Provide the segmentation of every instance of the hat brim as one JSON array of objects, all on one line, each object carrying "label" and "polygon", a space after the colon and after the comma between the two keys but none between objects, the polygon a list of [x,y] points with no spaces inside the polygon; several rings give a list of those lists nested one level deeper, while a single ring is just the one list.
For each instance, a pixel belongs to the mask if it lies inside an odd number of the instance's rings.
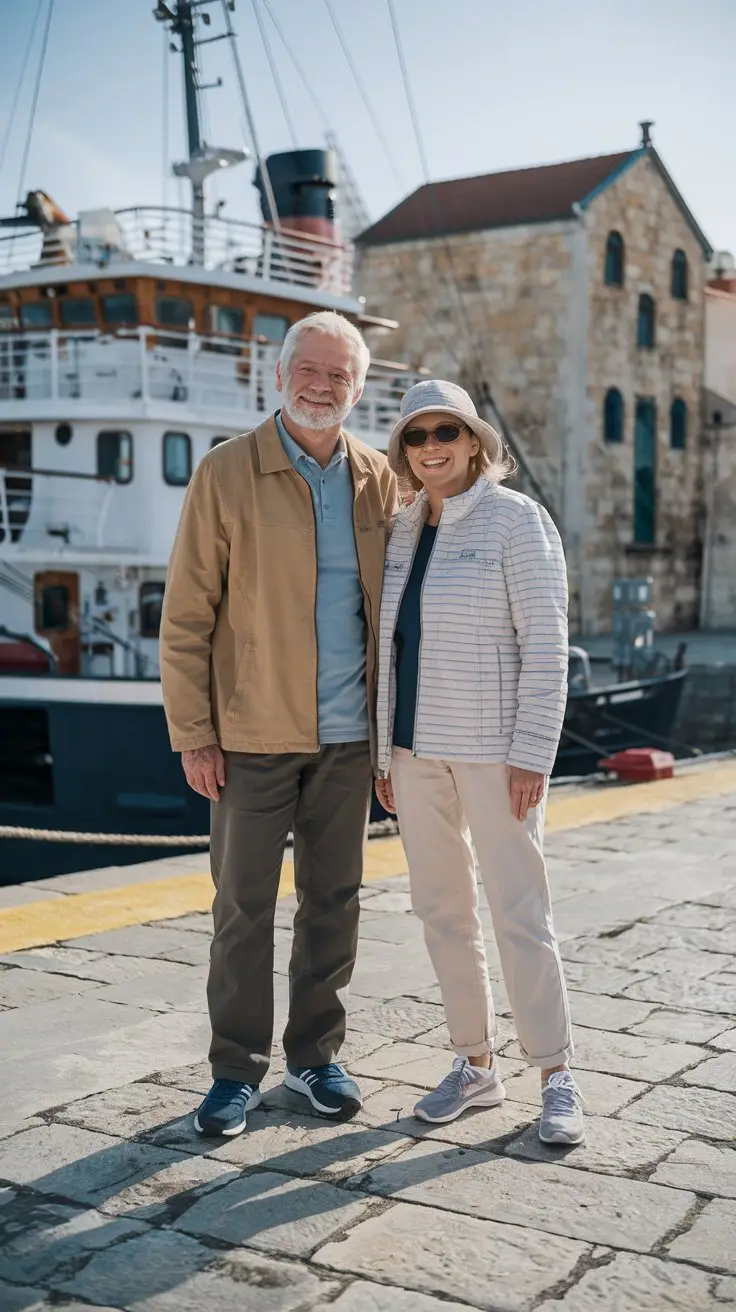
[{"label": "hat brim", "polygon": [[446,414],[463,422],[483,443],[490,455],[490,448],[495,450],[495,459],[500,460],[503,455],[503,442],[497,431],[488,423],[477,416],[447,407],[434,404],[421,408],[402,418],[395,425],[390,434],[387,452],[389,463],[393,467],[401,449],[401,434],[414,420],[422,415],[430,413]]}]

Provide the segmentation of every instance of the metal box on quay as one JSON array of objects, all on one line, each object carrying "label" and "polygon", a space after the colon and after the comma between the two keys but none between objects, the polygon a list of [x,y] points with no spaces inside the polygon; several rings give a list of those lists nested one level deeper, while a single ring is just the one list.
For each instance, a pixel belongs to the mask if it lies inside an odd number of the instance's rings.
[{"label": "metal box on quay", "polygon": [[653,592],[653,578],[647,578],[615,580],[612,585],[612,627],[613,663],[621,678],[632,678],[637,655],[653,651],[656,613],[652,606]]}]

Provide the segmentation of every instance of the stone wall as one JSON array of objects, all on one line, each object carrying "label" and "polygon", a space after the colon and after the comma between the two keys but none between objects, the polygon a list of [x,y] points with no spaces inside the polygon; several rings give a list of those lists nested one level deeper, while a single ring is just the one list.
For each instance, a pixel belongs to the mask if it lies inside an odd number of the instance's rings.
[{"label": "stone wall", "polygon": [[[736,292],[724,292],[708,288],[705,298],[706,333],[705,372],[707,430],[707,451],[704,462],[706,517],[701,615],[703,626],[736,628]],[[721,414],[721,427],[717,430],[711,422],[714,411]]]},{"label": "stone wall", "polygon": [[[701,468],[704,261],[700,247],[651,158],[643,155],[576,216],[564,221],[368,247],[359,256],[360,288],[371,312],[400,319],[400,328],[371,342],[374,353],[472,385],[486,380],[512,432],[520,441],[563,534],[570,572],[572,628],[583,635],[610,630],[610,585],[617,576],[653,575],[659,627],[685,629],[697,623],[703,511]],[[636,396],[657,400],[658,516],[655,549],[633,547],[633,429]],[[621,446],[603,444],[602,401],[609,386],[618,386],[625,397],[625,436]],[[626,277],[623,289],[604,286],[604,250],[609,230],[619,230],[626,245]],[[657,345],[643,351],[636,344],[638,297],[644,290],[653,296],[657,307]],[[688,443],[685,451],[669,449],[669,411],[673,397],[681,396],[688,405]],[[674,301],[670,289],[671,257],[677,247],[687,252],[690,280],[688,302]]]},{"label": "stone wall", "polygon": [[[431,375],[458,380],[471,390],[486,381],[507,423],[524,450],[537,480],[545,490],[544,500],[560,524],[564,534],[564,468],[577,400],[569,370],[574,249],[577,222],[570,221],[458,235],[442,240],[402,242],[366,248],[359,255],[360,290],[367,298],[369,312],[399,319],[400,327],[389,335],[366,333],[374,355],[427,369]],[[526,491],[523,478],[514,483]]]},{"label": "stone wall", "polygon": [[[706,269],[702,250],[652,159],[642,156],[592,202],[585,214],[590,304],[587,375],[587,440],[584,453],[586,500],[589,622],[595,631],[608,626],[608,598],[611,577],[650,575],[655,579],[655,604],[659,628],[684,630],[698,625],[703,523],[703,411],[704,326],[703,293]],[[637,397],[655,399],[657,415],[657,473],[656,540],[653,548],[633,545],[634,416]],[[617,386],[624,396],[624,441],[620,446],[603,443],[602,404],[608,387]],[[622,289],[604,285],[605,243],[610,230],[620,231],[625,243],[625,277]],[[656,309],[656,346],[652,349],[636,347],[638,298],[645,291],[653,297]],[[682,397],[689,411],[686,450],[670,449],[670,408],[674,397]],[[689,294],[687,302],[671,296],[671,259],[677,248],[684,250],[688,258]]]}]

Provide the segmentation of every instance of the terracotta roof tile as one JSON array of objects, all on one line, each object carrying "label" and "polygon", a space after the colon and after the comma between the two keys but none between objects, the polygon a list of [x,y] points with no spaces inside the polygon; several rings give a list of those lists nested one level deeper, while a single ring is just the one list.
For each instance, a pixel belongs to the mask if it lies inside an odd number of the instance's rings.
[{"label": "terracotta roof tile", "polygon": [[558,219],[570,216],[574,202],[580,202],[639,151],[620,153],[576,160],[555,164],[463,178],[423,185],[361,234],[356,240],[363,246]]}]

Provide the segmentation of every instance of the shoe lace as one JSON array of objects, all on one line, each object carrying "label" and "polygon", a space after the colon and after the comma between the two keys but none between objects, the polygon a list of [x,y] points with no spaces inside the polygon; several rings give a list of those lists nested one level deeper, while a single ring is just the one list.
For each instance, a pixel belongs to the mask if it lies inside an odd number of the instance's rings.
[{"label": "shoe lace", "polygon": [[543,1090],[543,1099],[546,1114],[563,1115],[575,1109],[576,1104],[584,1105],[581,1093],[572,1075],[567,1071],[558,1071],[551,1074]]},{"label": "shoe lace", "polygon": [[255,1086],[244,1082],[221,1078],[215,1081],[208,1097],[213,1101],[221,1101],[226,1102],[241,1094],[247,1098]]},{"label": "shoe lace", "polygon": [[450,1095],[458,1095],[472,1080],[472,1069],[466,1057],[457,1057],[453,1062],[453,1066],[437,1087],[437,1092]]}]

